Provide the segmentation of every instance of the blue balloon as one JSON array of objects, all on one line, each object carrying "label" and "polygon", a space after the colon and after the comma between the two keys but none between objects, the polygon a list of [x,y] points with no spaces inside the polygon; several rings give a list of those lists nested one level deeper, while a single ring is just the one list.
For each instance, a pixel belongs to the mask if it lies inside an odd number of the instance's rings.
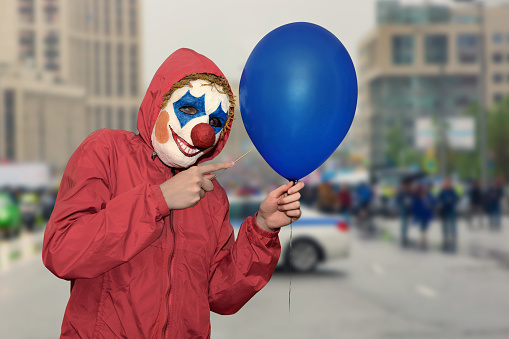
[{"label": "blue balloon", "polygon": [[313,171],[329,158],[345,137],[354,118],[358,91],[356,75],[353,63],[347,51],[339,39],[326,29],[314,24],[303,22],[296,22],[279,27],[267,34],[255,47],[248,58],[241,77],[239,94],[242,119],[248,134],[256,148],[271,167],[278,173],[289,180],[299,180]]}]

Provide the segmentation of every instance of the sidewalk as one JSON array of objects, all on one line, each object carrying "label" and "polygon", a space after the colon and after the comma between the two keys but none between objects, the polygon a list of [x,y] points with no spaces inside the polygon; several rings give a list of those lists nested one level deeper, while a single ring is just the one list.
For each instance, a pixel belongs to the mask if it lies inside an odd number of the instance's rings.
[{"label": "sidewalk", "polygon": [[[458,222],[457,228],[458,234],[458,253],[479,258],[493,259],[509,267],[509,217],[503,217],[502,230],[494,231],[489,229],[486,221],[483,229],[470,229],[466,221],[461,218]],[[400,244],[400,221],[396,218],[376,218],[376,225],[384,239]],[[428,232],[428,242],[430,250],[440,250],[442,243],[442,230],[440,220],[434,220],[430,226]],[[408,231],[408,237],[411,242],[416,243],[420,240],[420,233],[418,227],[413,224]]]}]

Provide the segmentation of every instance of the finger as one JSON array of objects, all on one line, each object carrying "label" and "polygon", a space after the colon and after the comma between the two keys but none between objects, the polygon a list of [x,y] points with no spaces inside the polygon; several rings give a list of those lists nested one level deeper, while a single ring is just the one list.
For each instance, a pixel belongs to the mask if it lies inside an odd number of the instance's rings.
[{"label": "finger", "polygon": [[205,191],[212,191],[214,187],[214,185],[211,180],[204,178],[202,179],[201,188]]},{"label": "finger", "polygon": [[301,181],[299,181],[299,182],[288,190],[288,194],[291,195],[299,191],[300,190],[304,187],[304,183]]},{"label": "finger", "polygon": [[269,195],[270,196],[273,198],[278,198],[282,195],[287,192],[289,188],[293,185],[293,182],[290,182],[277,188],[270,192]]},{"label": "finger", "polygon": [[279,211],[288,211],[298,209],[300,208],[300,202],[298,201],[287,204],[279,205],[278,208]]},{"label": "finger", "polygon": [[301,215],[301,210],[299,209],[295,209],[293,210],[286,211],[284,212],[288,217],[293,218],[295,218],[296,221]]},{"label": "finger", "polygon": [[279,199],[278,204],[283,205],[283,204],[287,204],[299,200],[301,196],[299,192],[290,195],[284,196],[283,196]]},{"label": "finger", "polygon": [[204,174],[216,171],[223,169],[226,169],[232,167],[235,163],[231,161],[229,162],[210,164],[206,164],[198,165],[197,167],[200,173]]},{"label": "finger", "polygon": [[203,199],[205,196],[205,192],[202,188],[199,193],[200,199]]}]

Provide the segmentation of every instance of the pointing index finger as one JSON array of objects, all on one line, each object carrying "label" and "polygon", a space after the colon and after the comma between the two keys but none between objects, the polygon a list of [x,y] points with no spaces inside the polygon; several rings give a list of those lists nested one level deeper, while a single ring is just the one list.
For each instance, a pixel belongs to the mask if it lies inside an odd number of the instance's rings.
[{"label": "pointing index finger", "polygon": [[212,172],[232,167],[235,163],[231,161],[229,162],[210,164],[205,164],[197,166],[201,174],[211,173]]}]

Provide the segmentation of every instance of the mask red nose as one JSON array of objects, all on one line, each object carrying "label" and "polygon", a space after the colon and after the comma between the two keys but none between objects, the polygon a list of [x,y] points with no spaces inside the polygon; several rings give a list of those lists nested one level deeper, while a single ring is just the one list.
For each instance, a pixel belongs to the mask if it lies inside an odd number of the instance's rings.
[{"label": "mask red nose", "polygon": [[206,149],[214,145],[215,139],[215,133],[213,127],[206,123],[199,123],[192,129],[191,134],[191,138],[193,143],[195,147],[202,149]]}]

